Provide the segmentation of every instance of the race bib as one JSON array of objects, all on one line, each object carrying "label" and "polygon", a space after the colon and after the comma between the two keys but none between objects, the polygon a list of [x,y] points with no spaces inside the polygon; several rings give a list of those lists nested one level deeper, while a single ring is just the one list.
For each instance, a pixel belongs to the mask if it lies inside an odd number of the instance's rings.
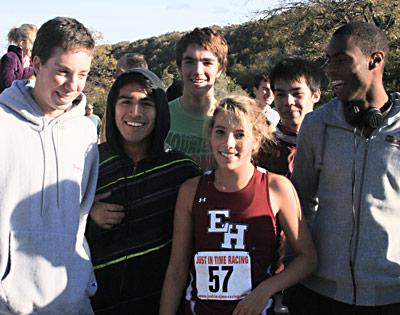
[{"label": "race bib", "polygon": [[248,295],[252,288],[250,256],[248,252],[234,251],[216,251],[214,252],[199,252],[194,256],[194,261],[196,273],[196,285],[199,299],[212,300],[236,300],[241,299]]}]

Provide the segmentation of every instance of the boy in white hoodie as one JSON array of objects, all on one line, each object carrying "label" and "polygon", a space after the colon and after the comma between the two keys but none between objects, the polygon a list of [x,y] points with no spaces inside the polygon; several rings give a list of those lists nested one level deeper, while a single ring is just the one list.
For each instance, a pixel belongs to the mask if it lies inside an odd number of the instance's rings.
[{"label": "boy in white hoodie", "polygon": [[0,314],[93,314],[88,297],[95,293],[96,289],[89,252],[84,235],[87,215],[93,200],[96,186],[98,163],[95,126],[84,116],[86,99],[82,93],[90,67],[95,44],[90,32],[79,22],[72,18],[57,17],[47,22],[39,29],[32,53],[36,81],[15,81],[12,86],[0,95],[0,142],[2,146],[0,153],[0,236]]}]

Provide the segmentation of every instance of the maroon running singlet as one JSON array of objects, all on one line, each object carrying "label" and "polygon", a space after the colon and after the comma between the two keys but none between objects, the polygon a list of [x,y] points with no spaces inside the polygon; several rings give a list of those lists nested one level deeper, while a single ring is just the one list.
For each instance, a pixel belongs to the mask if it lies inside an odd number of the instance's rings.
[{"label": "maroon running singlet", "polygon": [[[200,179],[195,196],[192,209],[194,238],[193,259],[191,263],[190,284],[186,293],[186,299],[190,301],[190,306],[196,315],[216,314],[220,315],[231,314],[237,303],[261,282],[271,276],[272,267],[277,260],[277,250],[279,243],[280,227],[271,209],[268,188],[268,173],[263,170],[255,169],[252,177],[246,187],[236,192],[222,192],[217,190],[214,185],[214,171],[203,175]],[[271,303],[266,300],[266,305]]]}]

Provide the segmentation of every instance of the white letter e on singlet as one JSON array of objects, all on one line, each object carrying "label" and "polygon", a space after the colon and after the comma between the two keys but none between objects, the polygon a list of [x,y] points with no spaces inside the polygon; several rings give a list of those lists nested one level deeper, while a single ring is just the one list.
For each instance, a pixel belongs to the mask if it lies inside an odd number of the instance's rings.
[{"label": "white letter e on singlet", "polygon": [[229,218],[229,210],[210,210],[208,211],[209,217],[209,225],[208,232],[211,233],[224,233],[228,231],[229,227],[229,223],[222,223],[222,217]]}]

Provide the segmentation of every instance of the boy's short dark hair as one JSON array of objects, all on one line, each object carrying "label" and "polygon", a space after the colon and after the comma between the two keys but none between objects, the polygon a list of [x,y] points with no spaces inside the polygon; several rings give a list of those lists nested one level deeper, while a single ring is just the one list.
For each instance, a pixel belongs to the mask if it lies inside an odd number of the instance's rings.
[{"label": "boy's short dark hair", "polygon": [[128,66],[128,69],[135,68],[141,68],[148,69],[148,65],[144,55],[143,54],[135,53],[128,53],[124,54],[127,66]]},{"label": "boy's short dark hair", "polygon": [[213,53],[217,57],[220,67],[223,71],[227,68],[227,64],[228,46],[226,41],[221,32],[208,27],[203,28],[196,28],[192,31],[187,33],[181,37],[176,46],[176,62],[179,69],[182,63],[183,55],[189,45],[196,44]]},{"label": "boy's short dark hair", "polygon": [[379,29],[375,24],[364,22],[357,21],[355,22],[351,22],[342,26],[334,32],[333,36],[338,35],[343,35],[352,37],[356,46],[360,48],[364,55],[369,56],[373,53],[377,51],[383,51],[387,55],[389,51],[389,45],[387,37],[383,30]]},{"label": "boy's short dark hair", "polygon": [[256,74],[253,79],[253,87],[257,88],[258,89],[261,83],[261,82],[266,81],[268,83],[270,83],[270,79],[268,75],[263,73],[261,74]]},{"label": "boy's short dark hair", "polygon": [[64,51],[78,49],[83,49],[90,52],[94,50],[95,42],[89,30],[81,23],[75,19],[66,17],[56,17],[46,22],[39,28],[32,50],[32,58],[38,56],[42,64],[45,64],[49,58],[50,59],[53,54],[55,49],[60,48]]},{"label": "boy's short dark hair", "polygon": [[300,57],[290,57],[282,60],[275,65],[272,70],[270,74],[270,79],[271,89],[275,92],[275,82],[278,80],[282,80],[290,82],[297,81],[303,77],[304,77],[307,85],[312,92],[317,92],[320,88],[322,77],[322,72],[319,67],[317,67],[315,63]]}]

